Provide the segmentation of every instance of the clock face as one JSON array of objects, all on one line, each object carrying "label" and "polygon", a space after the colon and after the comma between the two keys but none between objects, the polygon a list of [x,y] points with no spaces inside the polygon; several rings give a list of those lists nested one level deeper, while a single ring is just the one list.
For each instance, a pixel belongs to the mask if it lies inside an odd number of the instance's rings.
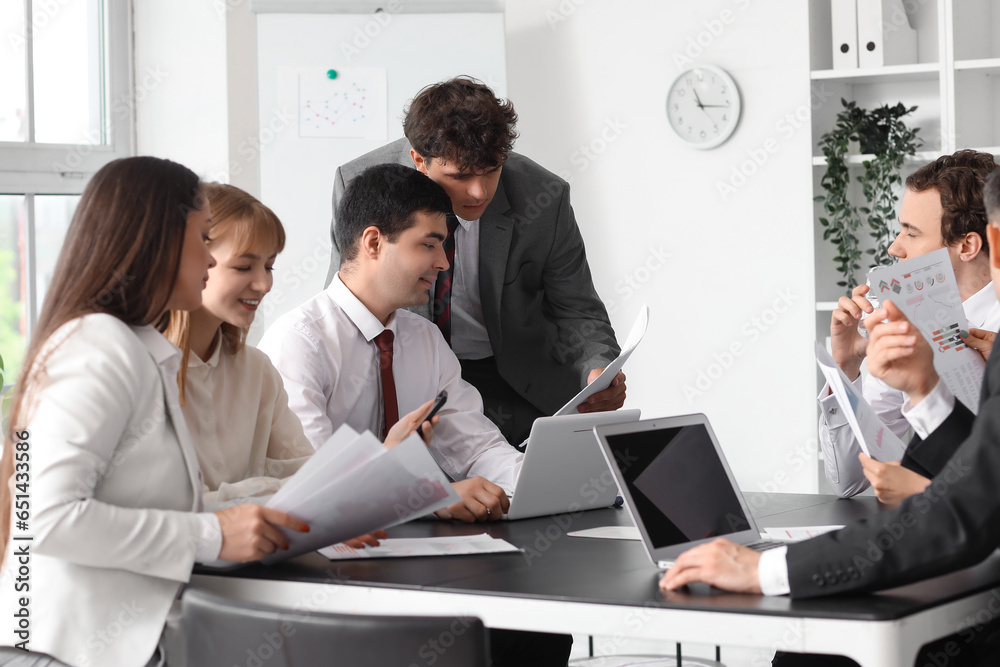
[{"label": "clock face", "polygon": [[738,124],[741,105],[740,94],[734,81],[725,71],[717,67],[705,65],[685,71],[672,84],[667,97],[667,114],[670,125],[680,138],[694,147],[706,149],[718,146],[731,136]]}]

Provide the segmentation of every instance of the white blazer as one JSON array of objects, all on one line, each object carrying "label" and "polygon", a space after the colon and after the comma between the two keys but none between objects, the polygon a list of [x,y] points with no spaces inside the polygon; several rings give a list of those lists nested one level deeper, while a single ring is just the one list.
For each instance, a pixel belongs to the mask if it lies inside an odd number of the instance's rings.
[{"label": "white blazer", "polygon": [[169,610],[184,582],[188,582],[205,525],[203,515],[197,514],[201,485],[197,461],[176,397],[177,349],[151,327],[130,327],[111,315],[91,314],[68,323],[49,339],[45,373],[28,404],[31,516],[27,532],[13,527],[12,537],[33,536],[31,541],[10,540],[0,586],[0,644],[15,645],[20,639],[12,634],[12,615],[25,593],[12,590],[18,567],[12,556],[17,547],[30,544],[30,650],[45,652],[74,667],[143,667],[155,651]]}]

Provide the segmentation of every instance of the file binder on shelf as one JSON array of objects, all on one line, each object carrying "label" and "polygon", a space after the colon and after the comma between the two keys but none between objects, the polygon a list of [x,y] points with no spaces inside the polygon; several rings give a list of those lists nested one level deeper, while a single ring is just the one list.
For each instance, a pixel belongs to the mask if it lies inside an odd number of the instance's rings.
[{"label": "file binder on shelf", "polygon": [[831,0],[831,22],[833,53],[832,58],[833,69],[850,69],[859,67],[858,44],[857,0]]},{"label": "file binder on shelf", "polygon": [[917,62],[917,40],[916,31],[911,25],[902,0],[857,0],[857,41],[858,63],[861,68],[871,68],[891,65],[912,64]]}]

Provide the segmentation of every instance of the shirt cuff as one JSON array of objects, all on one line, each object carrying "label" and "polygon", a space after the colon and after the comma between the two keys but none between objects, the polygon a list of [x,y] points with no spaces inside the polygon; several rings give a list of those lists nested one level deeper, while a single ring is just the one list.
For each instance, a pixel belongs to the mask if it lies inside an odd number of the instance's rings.
[{"label": "shirt cuff", "polygon": [[213,513],[198,513],[199,526],[196,542],[195,562],[206,564],[218,560],[221,551],[222,541],[221,525],[218,516]]},{"label": "shirt cuff", "polygon": [[946,420],[953,410],[955,405],[955,398],[944,382],[939,379],[938,383],[925,399],[915,406],[907,399],[902,408],[902,413],[921,439],[925,439],[939,427]]},{"label": "shirt cuff", "polygon": [[832,390],[826,385],[820,395],[819,400],[821,419],[827,428],[831,430],[841,427],[848,424],[847,419],[840,407],[836,397],[832,394]]},{"label": "shirt cuff", "polygon": [[758,569],[759,582],[762,593],[766,596],[774,596],[785,595],[790,592],[786,559],[787,546],[782,546],[763,551],[759,560]]}]

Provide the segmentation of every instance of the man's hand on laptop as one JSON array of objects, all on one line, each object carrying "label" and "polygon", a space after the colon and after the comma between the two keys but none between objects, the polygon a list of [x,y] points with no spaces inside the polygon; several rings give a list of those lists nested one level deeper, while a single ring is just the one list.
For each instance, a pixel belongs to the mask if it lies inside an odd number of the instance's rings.
[{"label": "man's hand on laptop", "polygon": [[875,309],[865,296],[869,290],[868,285],[859,285],[853,289],[850,297],[844,296],[839,297],[837,308],[832,312],[830,329],[832,356],[849,380],[853,381],[860,375],[860,367],[865,357],[868,341],[858,332],[858,324],[865,315],[870,313]]},{"label": "man's hand on laptop", "polygon": [[[596,393],[589,397],[586,402],[577,406],[578,412],[585,413],[617,410],[623,406],[626,398],[626,375],[620,371],[612,381],[610,386],[606,389]],[[590,371],[588,378],[588,385],[598,378],[605,369],[598,368]]]},{"label": "man's hand on laptop", "polygon": [[758,574],[760,553],[721,537],[711,542],[697,546],[681,554],[670,569],[663,576],[659,584],[662,591],[672,591],[691,583],[703,582],[725,590],[742,593],[761,593]]},{"label": "man's hand on laptop", "polygon": [[892,506],[899,505],[905,498],[922,493],[930,485],[931,480],[913,471],[901,466],[899,462],[880,462],[870,458],[862,452],[859,456],[865,477],[869,480],[879,501]]},{"label": "man's hand on laptop", "polygon": [[436,512],[436,516],[443,519],[453,519],[469,523],[500,520],[509,508],[510,502],[504,490],[500,487],[481,477],[476,477],[453,483],[453,487],[463,501]]},{"label": "man's hand on laptop", "polygon": [[907,393],[911,404],[916,406],[933,390],[939,379],[933,365],[933,352],[921,333],[891,301],[886,301],[883,306],[866,319],[866,326],[870,333],[868,352],[868,371],[894,388]]}]

